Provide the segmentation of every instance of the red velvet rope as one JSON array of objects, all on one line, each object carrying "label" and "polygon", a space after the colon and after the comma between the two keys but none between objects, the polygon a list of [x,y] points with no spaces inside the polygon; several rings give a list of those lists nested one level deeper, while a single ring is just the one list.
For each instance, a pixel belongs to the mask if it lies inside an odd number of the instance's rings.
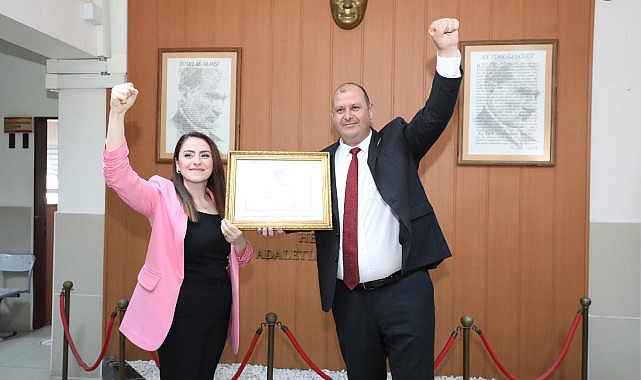
[{"label": "red velvet rope", "polygon": [[454,341],[458,334],[457,330],[453,331],[448,340],[448,341],[442,351],[434,362],[434,367],[432,368],[436,369],[442,360],[449,351]]},{"label": "red velvet rope", "polygon": [[[579,323],[580,322],[583,310],[579,310],[576,315],[562,350],[553,365],[542,375],[535,380],[546,380],[558,367],[565,356],[568,350],[574,334]],[[500,361],[489,344],[487,339],[480,329],[477,329],[477,332],[481,338],[487,350],[496,364],[508,379],[513,380],[517,380],[514,376],[510,374]]]},{"label": "red velvet rope", "polygon": [[[83,362],[77,351],[69,333],[67,321],[63,311],[64,309],[64,293],[60,294],[60,308],[62,321],[66,338],[75,357],[81,367],[87,371],[91,371],[95,369],[103,359],[107,347],[117,311],[113,311],[107,330],[107,335],[100,356],[94,365],[90,367]],[[546,380],[558,367],[566,355],[575,332],[582,317],[583,309],[580,309],[577,313],[560,354],[550,368],[535,380]],[[333,380],[317,367],[306,354],[287,327],[281,324],[281,328],[289,338],[299,354],[305,361],[318,375],[327,380]],[[511,374],[501,362],[492,348],[481,329],[475,328],[488,352],[497,366],[509,380],[519,380]],[[253,352],[262,331],[262,326],[256,332],[248,350],[242,362],[232,380],[237,380],[247,364]],[[457,330],[453,331],[444,348],[434,362],[434,369],[436,369],[451,348],[455,339],[458,335]],[[160,368],[159,358],[156,351],[151,354],[158,368]]]},{"label": "red velvet rope", "polygon": [[488,352],[496,364],[503,373],[504,375],[508,377],[509,380],[518,380],[512,375],[511,375],[500,361],[491,347],[487,339],[483,333],[480,329],[477,329],[477,332],[481,338]]},{"label": "red velvet rope", "polygon": [[100,354],[98,358],[95,363],[91,366],[89,366],[83,361],[78,353],[73,341],[69,332],[68,322],[66,316],[64,312],[65,308],[64,299],[64,293],[60,293],[60,310],[61,318],[63,326],[64,333],[73,354],[78,363],[85,371],[89,372],[95,370],[102,361],[109,343],[111,333],[115,318],[117,314],[116,311],[112,312],[107,331],[104,343]]},{"label": "red velvet rope", "polygon": [[318,368],[309,358],[305,353],[296,340],[293,335],[285,325],[281,325],[281,329],[283,330],[290,340],[295,347],[299,354],[312,369],[320,376],[324,379],[329,380],[333,379],[327,375]]},{"label": "red velvet rope", "polygon": [[255,348],[257,341],[260,336],[262,332],[262,327],[258,329],[257,329],[249,348],[243,360],[236,373],[232,378],[232,380],[237,380],[244,369],[249,359]]},{"label": "red velvet rope", "polygon": [[542,376],[535,380],[543,380],[548,378],[557,368],[566,354],[569,348],[571,341],[583,314],[583,308],[577,312],[569,333],[567,337],[563,348],[561,353],[555,362],[549,370],[545,372]]}]

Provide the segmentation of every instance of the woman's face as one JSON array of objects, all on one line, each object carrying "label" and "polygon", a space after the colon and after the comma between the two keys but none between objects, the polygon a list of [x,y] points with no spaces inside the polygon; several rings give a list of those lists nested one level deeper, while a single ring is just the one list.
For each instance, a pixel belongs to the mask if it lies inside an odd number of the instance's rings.
[{"label": "woman's face", "polygon": [[189,137],[182,144],[176,163],[176,170],[181,173],[184,181],[196,184],[200,183],[207,182],[213,171],[213,158],[211,149],[207,142],[203,139],[195,137]]}]

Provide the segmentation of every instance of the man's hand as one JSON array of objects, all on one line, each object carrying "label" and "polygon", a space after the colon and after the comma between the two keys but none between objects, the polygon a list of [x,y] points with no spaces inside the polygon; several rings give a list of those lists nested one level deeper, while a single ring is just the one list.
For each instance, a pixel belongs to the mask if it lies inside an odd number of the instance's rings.
[{"label": "man's hand", "polygon": [[275,237],[276,233],[280,235],[284,234],[284,230],[280,227],[279,227],[275,229],[271,227],[264,227],[260,228],[257,228],[256,233],[266,238],[271,238]]},{"label": "man's hand", "polygon": [[451,57],[455,57],[458,55],[459,29],[459,20],[452,18],[444,18],[433,21],[429,28],[429,33],[439,51],[439,56],[446,58]]}]

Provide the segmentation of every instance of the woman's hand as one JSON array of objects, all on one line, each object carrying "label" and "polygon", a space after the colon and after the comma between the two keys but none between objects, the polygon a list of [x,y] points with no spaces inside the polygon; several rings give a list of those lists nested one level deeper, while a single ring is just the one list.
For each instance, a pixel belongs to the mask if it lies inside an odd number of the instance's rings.
[{"label": "woman's hand", "polygon": [[244,251],[247,245],[247,240],[243,231],[238,228],[234,225],[227,219],[223,219],[221,222],[221,231],[227,242],[234,245],[235,250],[238,255],[241,255]]},{"label": "woman's hand", "polygon": [[138,91],[131,82],[127,82],[129,83],[120,84],[113,87],[111,91],[111,97],[110,102],[111,110],[119,114],[124,113],[130,108],[132,107],[138,95]]},{"label": "woman's hand", "polygon": [[105,143],[105,147],[108,151],[112,151],[116,149],[124,142],[125,136],[125,129],[124,120],[126,111],[132,107],[138,95],[138,90],[134,87],[132,83],[125,83],[114,86],[111,91],[110,104],[110,110],[108,122],[107,135]]}]

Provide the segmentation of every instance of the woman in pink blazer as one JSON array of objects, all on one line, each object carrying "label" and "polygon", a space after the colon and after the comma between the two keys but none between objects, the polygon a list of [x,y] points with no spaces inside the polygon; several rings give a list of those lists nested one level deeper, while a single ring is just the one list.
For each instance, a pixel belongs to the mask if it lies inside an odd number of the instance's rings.
[{"label": "woman in pink blazer", "polygon": [[108,129],[103,155],[103,171],[106,182],[129,206],[149,219],[152,229],[145,262],[138,276],[138,280],[120,328],[121,332],[134,344],[147,351],[158,350],[162,379],[212,379],[226,340],[230,342],[233,352],[237,354],[239,333],[238,268],[247,264],[252,258],[253,250],[244,233],[224,218],[225,178],[219,151],[212,139],[201,133],[195,132],[184,135],[179,139],[174,152],[174,167],[172,181],[156,175],[145,181],[130,167],[124,131],[124,116],[135,101],[139,91],[130,83],[114,86],[111,93]]}]

